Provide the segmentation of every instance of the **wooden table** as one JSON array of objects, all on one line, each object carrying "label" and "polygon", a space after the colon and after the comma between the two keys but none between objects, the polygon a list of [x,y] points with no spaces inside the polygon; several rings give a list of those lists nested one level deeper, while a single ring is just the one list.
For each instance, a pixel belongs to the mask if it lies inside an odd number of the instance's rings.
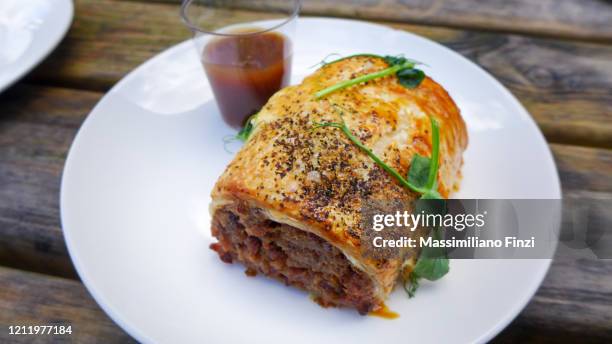
[{"label": "wooden table", "polygon": [[[11,324],[72,324],[75,333],[67,339],[88,342],[131,342],[131,338],[102,312],[79,281],[67,253],[60,226],[58,197],[61,174],[67,151],[81,123],[107,90],[128,72],[151,56],[191,36],[178,19],[178,1],[76,0],[75,20],[67,36],[52,55],[28,76],[0,96],[0,326],[0,342],[48,341],[49,337],[8,337],[7,326]],[[351,1],[305,0],[304,15],[352,17],[378,22],[422,35],[450,47],[485,68],[510,89],[529,110],[546,137],[557,163],[565,196],[612,198],[612,2],[603,0],[494,0],[486,1],[369,0]],[[571,253],[557,256],[544,282],[527,307],[495,340],[499,342],[534,341],[550,342],[567,341],[612,342],[612,260],[598,260]],[[221,21],[238,16],[245,20],[260,18],[267,8],[258,1],[237,0],[235,9],[217,19]],[[612,220],[601,224],[601,231],[612,231]]]}]

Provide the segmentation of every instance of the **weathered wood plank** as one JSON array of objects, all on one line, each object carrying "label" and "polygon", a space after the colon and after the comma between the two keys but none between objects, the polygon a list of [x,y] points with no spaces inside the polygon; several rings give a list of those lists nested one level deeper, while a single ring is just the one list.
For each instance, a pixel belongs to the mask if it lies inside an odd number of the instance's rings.
[{"label": "weathered wood plank", "polygon": [[[423,24],[468,29],[503,31],[508,32],[608,42],[612,41],[612,4],[604,0],[537,0],[495,0],[483,1],[473,0],[455,1],[433,0],[338,0],[334,1],[318,0],[303,0],[302,13],[310,15],[347,17],[353,18]],[[272,11],[285,5],[287,1],[253,0],[231,0],[222,2],[223,7],[227,7],[265,11]],[[181,0],[157,0],[161,2],[178,3]]]},{"label": "weathered wood plank", "polygon": [[78,129],[86,115],[101,96],[97,93],[54,88],[24,87],[20,85],[0,96],[0,264],[30,270],[75,278],[76,274],[68,258],[60,227],[59,208],[59,196],[60,178],[67,151]]},{"label": "weathered wood plank", "polygon": [[[133,343],[134,341],[107,317],[94,301],[80,282],[0,267],[0,342],[5,343]],[[9,335],[9,325],[71,325],[72,335]]]},{"label": "weathered wood plank", "polygon": [[612,194],[612,150],[590,148],[556,144],[550,145],[556,163],[564,192],[583,191],[591,191]]},{"label": "weathered wood plank", "polygon": [[458,38],[442,43],[461,53],[487,70],[499,80],[516,96],[532,115],[544,133],[549,142],[553,142],[580,145],[589,145],[612,148],[612,93],[606,90],[612,90],[612,47],[582,44],[570,44],[548,40],[534,39],[519,36],[485,35],[476,33],[462,32]]},{"label": "weathered wood plank", "polygon": [[[516,95],[533,115],[549,141],[612,148],[612,92],[612,46],[559,41],[512,35],[492,34],[410,25],[390,24],[394,27],[414,32],[437,41],[459,52],[482,66],[499,79]],[[115,2],[107,0],[77,0],[77,11],[73,27],[59,49],[28,78],[30,82],[97,90],[106,90],[127,73],[148,58],[169,46],[188,38],[190,34],[179,20],[176,5],[126,2]],[[262,17],[260,12],[232,11],[216,18],[220,23],[254,20]]]},{"label": "weathered wood plank", "polygon": [[596,260],[589,258],[587,253],[574,250],[565,250],[559,249],[549,271],[542,285],[534,297],[521,313],[493,342],[504,343],[608,343],[612,340],[612,260]]}]

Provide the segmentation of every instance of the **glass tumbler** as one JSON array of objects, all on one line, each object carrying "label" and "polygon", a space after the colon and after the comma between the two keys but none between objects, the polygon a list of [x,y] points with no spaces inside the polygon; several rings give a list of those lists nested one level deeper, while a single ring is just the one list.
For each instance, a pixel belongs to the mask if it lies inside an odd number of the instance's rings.
[{"label": "glass tumbler", "polygon": [[[184,0],[181,9],[182,19],[193,33],[193,40],[224,121],[233,128],[240,128],[250,116],[258,112],[273,94],[289,84],[296,23],[300,8],[300,0],[276,0],[255,2],[248,0],[222,1],[208,0]],[[245,11],[245,9],[255,9],[259,11]]]}]

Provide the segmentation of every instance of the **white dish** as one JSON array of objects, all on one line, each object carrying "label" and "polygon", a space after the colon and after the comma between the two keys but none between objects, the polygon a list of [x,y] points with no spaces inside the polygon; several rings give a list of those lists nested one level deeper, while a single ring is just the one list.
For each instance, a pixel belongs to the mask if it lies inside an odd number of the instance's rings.
[{"label": "white dish", "polygon": [[[241,265],[224,265],[208,247],[212,241],[208,209],[211,187],[233,156],[223,150],[222,138],[234,132],[222,123],[192,44],[186,41],[158,55],[128,75],[103,98],[85,121],[71,148],[64,171],[61,192],[61,211],[63,228],[70,254],[83,282],[103,309],[121,326],[140,341],[163,343],[223,342],[366,343],[409,341],[418,343],[487,341],[505,327],[520,311],[536,291],[550,264],[550,260],[452,260],[450,274],[437,283],[425,283],[412,300],[398,287],[386,304],[402,316],[395,320],[359,316],[355,310],[321,309],[302,292],[263,277],[247,278]],[[459,198],[560,198],[559,178],[549,148],[529,114],[499,82],[473,63],[439,44],[408,33],[357,21],[311,18],[299,20],[294,59],[294,83],[313,70],[308,68],[332,52],[343,54],[366,52],[404,55],[428,63],[425,71],[447,88],[461,109],[468,126],[470,141],[465,157],[464,178]]]},{"label": "white dish", "polygon": [[6,89],[37,65],[53,50],[64,36],[70,26],[73,16],[74,8],[71,0],[1,0],[0,5],[0,92]]}]

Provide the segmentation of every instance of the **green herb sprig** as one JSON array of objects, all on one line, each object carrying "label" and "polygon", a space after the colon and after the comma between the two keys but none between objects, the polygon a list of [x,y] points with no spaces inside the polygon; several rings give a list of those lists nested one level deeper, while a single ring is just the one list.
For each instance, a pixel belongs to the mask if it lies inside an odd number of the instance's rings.
[{"label": "green herb sprig", "polygon": [[[435,119],[431,118],[432,122],[432,150],[431,157],[429,158],[416,154],[413,157],[408,175],[408,181],[418,186],[423,186],[427,191],[421,195],[420,201],[417,201],[417,212],[423,210],[427,213],[433,213],[443,211],[438,208],[444,208],[443,198],[437,191],[437,174],[439,167],[439,127]],[[445,249],[440,247],[427,247],[422,248],[422,249],[418,260],[409,277],[404,283],[404,287],[410,297],[414,296],[419,286],[419,280],[423,278],[430,281],[435,281],[441,278],[449,272],[449,260]],[[437,241],[441,239],[441,228],[434,228],[431,233],[433,240]],[[431,200],[440,200],[442,207],[437,207],[436,201]],[[430,200],[424,202],[421,200]]]},{"label": "green herb sprig", "polygon": [[229,135],[223,138],[224,150],[231,154],[235,153],[228,148],[229,145],[235,142],[239,141],[243,143],[246,142],[251,135],[255,127],[254,122],[258,113],[257,113],[250,116],[246,121],[244,126],[240,130],[237,134],[233,135]]},{"label": "green herb sprig", "polygon": [[[435,281],[441,278],[449,272],[449,261],[446,250],[441,247],[428,247],[423,248],[415,266],[411,272],[408,279],[404,283],[404,287],[409,296],[410,297],[414,297],[415,293],[419,286],[419,280],[423,278],[430,281]],[[432,232],[433,240],[437,241],[441,239],[441,232],[440,228],[435,228]]]},{"label": "green herb sprig", "polygon": [[320,99],[336,91],[375,79],[395,74],[398,78],[399,83],[406,88],[415,88],[421,83],[426,74],[421,70],[414,68],[419,62],[400,56],[383,56],[372,54],[357,54],[341,58],[325,64],[328,65],[353,57],[361,56],[382,58],[389,66],[389,67],[380,71],[371,73],[365,75],[341,82],[326,88],[315,93],[315,99]]},{"label": "green herb sprig", "polygon": [[314,122],[313,130],[324,127],[332,127],[340,129],[352,143],[364,152],[375,162],[382,168],[391,175],[403,186],[411,190],[429,198],[441,198],[436,190],[437,186],[436,179],[438,167],[438,163],[431,164],[430,161],[439,159],[439,123],[432,117],[430,117],[432,132],[432,158],[425,158],[415,153],[411,164],[411,168],[406,179],[396,170],[387,164],[374,153],[357,138],[351,131],[346,124],[342,116],[342,111],[340,113],[341,122]]},{"label": "green herb sprig", "polygon": [[[439,126],[436,120],[430,117],[432,122],[431,126],[432,134],[432,152],[430,158],[415,154],[412,159],[411,166],[408,173],[408,182],[423,187],[428,191],[421,195],[420,201],[417,201],[417,212],[423,210],[427,213],[433,213],[442,211],[434,208],[444,208],[443,199],[437,190],[437,174],[439,167]],[[425,279],[431,281],[435,281],[441,278],[449,272],[449,260],[445,249],[440,247],[428,247],[423,247],[415,266],[411,272],[409,277],[404,283],[404,287],[410,297],[414,296],[419,286],[419,279]],[[431,233],[433,240],[437,241],[441,239],[441,228],[434,228]],[[437,207],[436,201],[431,200],[440,200],[442,207]]]},{"label": "green herb sprig", "polygon": [[258,114],[259,113],[257,113],[250,116],[245,123],[245,124],[241,130],[236,134],[235,138],[240,141],[245,142],[246,142],[252,133],[254,129],[254,122]]},{"label": "green herb sprig", "polygon": [[[340,129],[351,142],[365,153],[382,168],[395,178],[400,184],[410,190],[421,194],[420,200],[443,200],[437,189],[437,177],[439,166],[439,146],[440,142],[439,125],[436,119],[430,116],[432,136],[432,152],[430,158],[415,154],[412,159],[406,179],[396,170],[383,161],[357,138],[346,124],[340,111],[341,122],[314,122],[313,130],[324,127],[331,127]],[[449,270],[449,261],[444,248],[424,247],[411,274],[404,282],[404,287],[410,297],[414,296],[419,286],[419,280],[423,278],[432,281],[442,278]],[[439,227],[432,230],[433,240],[440,240],[441,234]]]}]

